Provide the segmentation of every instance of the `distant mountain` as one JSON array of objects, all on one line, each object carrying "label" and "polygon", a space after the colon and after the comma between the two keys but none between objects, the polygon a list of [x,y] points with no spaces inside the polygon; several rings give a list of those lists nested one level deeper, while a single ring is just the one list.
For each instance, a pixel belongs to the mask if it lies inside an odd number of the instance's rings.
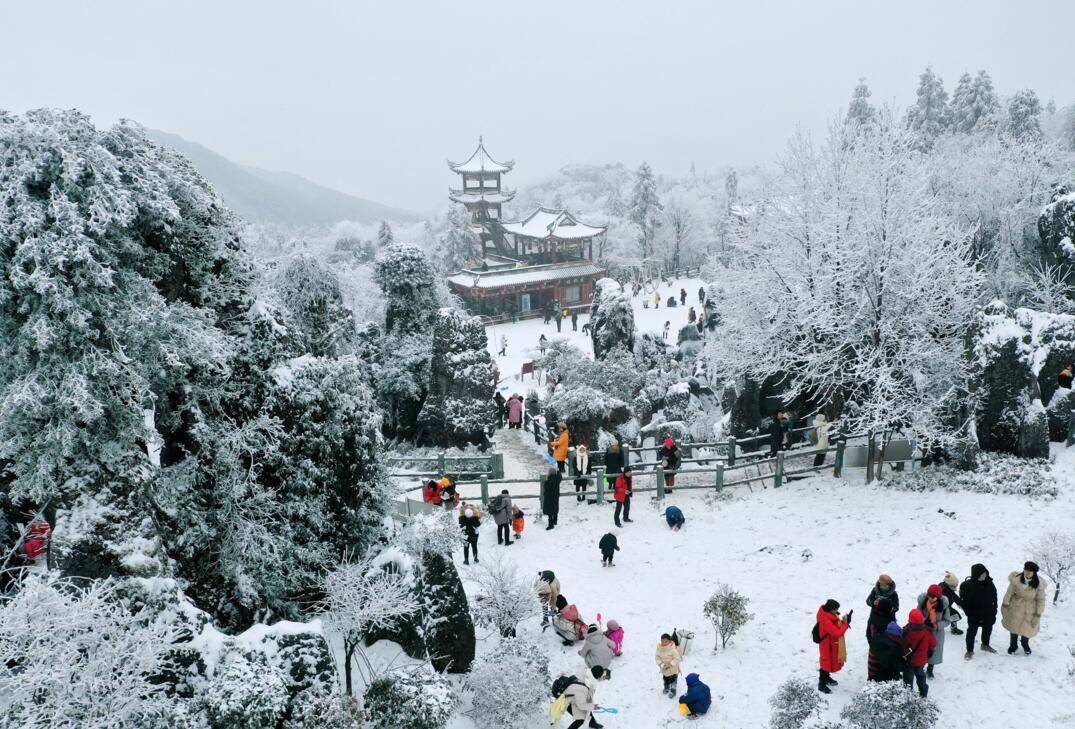
[{"label": "distant mountain", "polygon": [[245,219],[253,222],[295,225],[330,225],[342,220],[369,222],[384,220],[408,222],[418,219],[417,214],[346,194],[320,185],[292,173],[271,171],[235,163],[200,144],[169,133],[156,130],[145,130],[150,138],[185,155],[212,184],[228,206]]}]

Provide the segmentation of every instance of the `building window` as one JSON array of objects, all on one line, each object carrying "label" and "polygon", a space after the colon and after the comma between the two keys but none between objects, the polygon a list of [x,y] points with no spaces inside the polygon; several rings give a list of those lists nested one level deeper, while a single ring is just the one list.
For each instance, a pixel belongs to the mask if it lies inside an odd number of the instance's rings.
[{"label": "building window", "polygon": [[567,286],[562,290],[564,291],[565,303],[573,304],[580,303],[581,299],[581,290],[580,286]]}]

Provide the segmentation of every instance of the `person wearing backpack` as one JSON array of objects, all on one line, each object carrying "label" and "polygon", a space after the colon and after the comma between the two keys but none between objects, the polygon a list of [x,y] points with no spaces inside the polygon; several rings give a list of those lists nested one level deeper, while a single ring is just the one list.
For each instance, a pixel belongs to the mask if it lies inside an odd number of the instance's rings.
[{"label": "person wearing backpack", "polygon": [[513,505],[508,490],[504,489],[501,494],[490,500],[488,509],[497,526],[497,534],[498,544],[512,545],[510,527],[513,511]]},{"label": "person wearing backpack", "polygon": [[573,720],[567,729],[579,729],[586,723],[592,729],[600,729],[604,726],[597,722],[593,716],[593,711],[601,707],[595,701],[596,686],[599,681],[608,680],[607,672],[599,666],[595,666],[574,676],[575,680],[566,687],[561,695],[565,698],[566,712]]},{"label": "person wearing backpack", "polygon": [[838,614],[840,603],[833,599],[828,599],[818,610],[812,639],[819,645],[820,662],[818,690],[822,693],[831,693],[830,686],[838,684],[830,675],[841,670],[846,658],[846,648],[843,637],[849,628],[853,610],[843,617]]},{"label": "person wearing backpack", "polygon": [[602,566],[614,566],[613,560],[615,551],[620,551],[615,528],[614,530],[607,533],[599,540],[599,549],[602,555]]},{"label": "person wearing backpack", "polygon": [[475,564],[479,563],[477,546],[480,526],[480,520],[476,513],[471,508],[467,508],[459,517],[459,524],[464,536],[464,564],[469,564],[469,552],[473,551]]}]

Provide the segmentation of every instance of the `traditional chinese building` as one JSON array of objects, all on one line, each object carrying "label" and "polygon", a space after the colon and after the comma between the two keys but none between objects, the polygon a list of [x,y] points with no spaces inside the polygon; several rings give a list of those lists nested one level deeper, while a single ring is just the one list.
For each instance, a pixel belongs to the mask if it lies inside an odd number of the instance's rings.
[{"label": "traditional chinese building", "polygon": [[448,164],[461,178],[461,187],[450,189],[449,198],[466,206],[482,242],[482,264],[458,272],[448,277],[449,284],[474,314],[531,316],[555,304],[564,308],[586,306],[592,298],[594,283],[604,275],[604,270],[593,262],[593,239],[606,233],[607,228],[583,223],[567,210],[540,207],[518,221],[503,221],[502,205],[514,197],[515,193],[504,188],[501,177],[513,168],[513,162],[498,162],[490,156],[479,138],[478,147],[466,162]]}]

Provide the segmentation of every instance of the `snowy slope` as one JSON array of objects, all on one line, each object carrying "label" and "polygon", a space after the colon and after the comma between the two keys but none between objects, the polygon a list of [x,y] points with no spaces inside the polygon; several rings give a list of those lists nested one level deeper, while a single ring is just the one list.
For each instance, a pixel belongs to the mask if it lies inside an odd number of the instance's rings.
[{"label": "snowy slope", "polygon": [[[920,592],[951,570],[963,577],[975,561],[987,564],[1002,595],[1008,573],[1022,567],[1027,543],[1051,526],[1070,528],[1075,508],[1075,451],[1057,448],[1057,469],[1063,495],[1053,502],[1034,502],[1021,497],[960,493],[908,493],[823,477],[738,495],[728,502],[713,502],[700,492],[676,494],[667,501],[683,507],[688,521],[683,532],[669,532],[651,501],[640,497],[633,506],[634,523],[622,530],[616,568],[601,568],[596,543],[612,523],[612,506],[583,505],[564,499],[559,527],[548,533],[531,520],[522,540],[506,551],[526,574],[553,568],[569,601],[577,604],[585,620],[616,618],[626,630],[625,654],[612,665],[613,679],[599,686],[598,703],[620,708],[620,714],[600,719],[610,729],[650,729],[674,717],[674,703],[661,695],[653,653],[660,634],[675,627],[695,629],[697,636],[684,663],[684,672],[697,671],[714,690],[714,706],[704,726],[766,727],[769,715],[767,702],[778,684],[790,675],[816,677],[818,655],[809,635],[818,605],[831,596],[856,613],[848,639],[849,660],[828,703],[831,717],[866,680],[865,599],[879,572],[892,574],[901,597],[901,623]],[[930,695],[942,708],[942,726],[988,728],[1018,725],[1040,727],[1075,726],[1075,693],[1072,689],[1070,645],[1075,644],[1075,597],[1048,607],[1031,657],[1006,655],[1007,636],[998,623],[992,643],[1001,653],[962,660],[962,637],[949,635],[945,662],[937,668]],[[713,652],[714,633],[701,614],[702,603],[722,580],[747,594],[755,618],[725,651]],[[551,631],[541,635],[535,618],[522,631],[540,636],[553,656],[553,674],[578,671],[583,665],[574,648],[563,647]],[[487,558],[497,549],[492,522],[484,525],[479,548]],[[455,729],[480,726],[462,717],[451,725]],[[536,716],[527,726],[548,727],[548,717]],[[472,569],[456,559],[464,579]],[[940,508],[956,514],[952,519],[937,512]],[[807,562],[801,556],[806,548],[813,554]]]}]

